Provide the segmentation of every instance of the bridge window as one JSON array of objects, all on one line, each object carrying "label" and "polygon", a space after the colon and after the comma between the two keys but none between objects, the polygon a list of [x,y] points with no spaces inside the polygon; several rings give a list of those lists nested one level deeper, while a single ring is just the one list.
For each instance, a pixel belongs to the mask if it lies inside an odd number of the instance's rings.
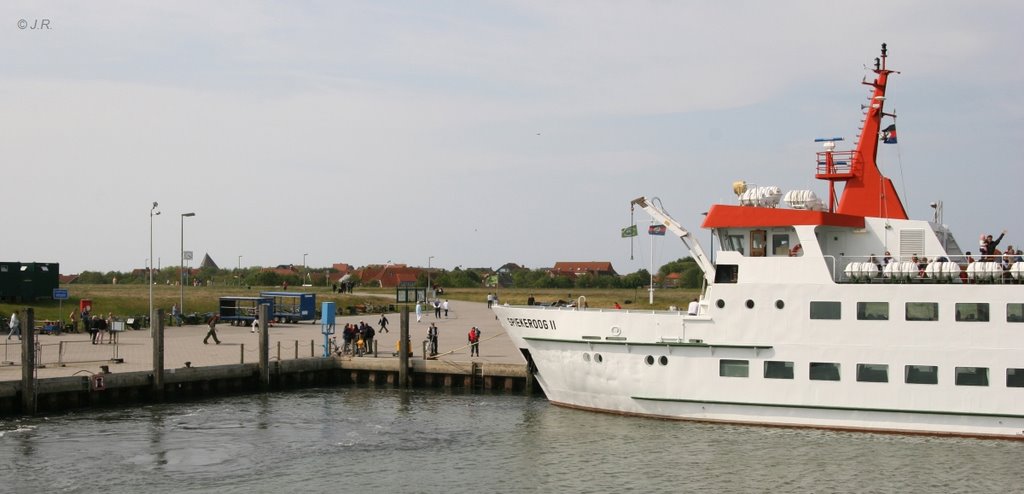
[{"label": "bridge window", "polygon": [[857,302],[857,320],[889,320],[889,306],[888,302]]},{"label": "bridge window", "polygon": [[723,238],[724,239],[723,246],[723,250],[728,251],[736,251],[745,256],[744,245],[745,236],[741,234],[725,234]]},{"label": "bridge window", "polygon": [[922,302],[907,302],[905,305],[906,312],[905,317],[907,321],[938,321],[938,303]]},{"label": "bridge window", "polygon": [[788,234],[772,234],[772,254],[775,256],[788,256],[790,252],[790,242]]}]

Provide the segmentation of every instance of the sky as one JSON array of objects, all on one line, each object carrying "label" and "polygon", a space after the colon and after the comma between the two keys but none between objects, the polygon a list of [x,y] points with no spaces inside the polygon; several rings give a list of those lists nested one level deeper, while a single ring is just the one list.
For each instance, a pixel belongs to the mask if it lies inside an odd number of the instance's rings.
[{"label": "sky", "polygon": [[[4,231],[0,260],[60,263],[62,274],[144,268],[152,252],[160,267],[179,265],[182,245],[199,261],[206,253],[222,267],[398,263],[445,268],[498,267],[510,261],[531,268],[551,267],[556,261],[609,261],[620,274],[663,264],[688,254],[676,239],[660,238],[622,239],[619,231],[631,222],[629,202],[638,196],[659,197],[670,215],[695,231],[712,203],[733,204],[732,181],[814,191],[827,198],[826,182],[814,180],[816,137],[844,136],[852,149],[868,88],[861,84],[882,43],[888,43],[890,78],[886,110],[897,114],[899,144],[880,146],[881,171],[893,179],[911,218],[932,219],[931,201],[944,201],[944,221],[968,249],[980,233],[1009,231],[1003,245],[1024,243],[1021,150],[1014,148],[1024,138],[1024,4],[1012,1],[947,2],[915,1],[812,2],[776,1],[339,1],[286,2],[18,1],[0,3],[0,126]],[[708,232],[696,234],[708,249]],[[636,223],[650,221],[637,210]]]}]

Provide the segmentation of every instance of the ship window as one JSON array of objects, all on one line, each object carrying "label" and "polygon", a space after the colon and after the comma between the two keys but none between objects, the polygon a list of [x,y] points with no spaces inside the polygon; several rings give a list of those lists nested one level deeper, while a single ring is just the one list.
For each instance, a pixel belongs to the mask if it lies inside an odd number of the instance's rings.
[{"label": "ship window", "polygon": [[794,363],[787,361],[764,361],[764,377],[771,379],[794,379]]},{"label": "ship window", "polygon": [[1024,303],[1007,303],[1007,322],[1024,322]]},{"label": "ship window", "polygon": [[841,318],[841,303],[836,301],[812,301],[810,304],[810,319],[822,319],[837,320]]},{"label": "ship window", "polygon": [[725,244],[723,250],[730,251],[736,251],[743,255],[744,255],[744,235],[740,234],[730,234],[725,236]]},{"label": "ship window", "polygon": [[738,283],[738,266],[736,265],[720,264],[716,266],[715,277],[715,283]]},{"label": "ship window", "polygon": [[989,303],[956,303],[955,306],[956,310],[955,317],[955,321],[984,322],[989,322]]},{"label": "ship window", "polygon": [[651,366],[654,364],[655,360],[653,356],[649,355],[645,357],[645,363],[650,366]]},{"label": "ship window", "polygon": [[811,362],[809,366],[809,379],[811,380],[840,381],[840,363],[833,363]]},{"label": "ship window", "polygon": [[857,382],[878,382],[883,383],[888,382],[888,364],[857,364]]},{"label": "ship window", "polygon": [[955,372],[955,384],[959,386],[988,386],[988,368],[978,367],[956,367]]},{"label": "ship window", "polygon": [[595,362],[599,363],[603,362],[603,358],[601,354],[597,353],[595,353],[593,358]]},{"label": "ship window", "polygon": [[721,309],[725,307],[725,303],[723,299],[718,299],[716,302],[716,306]]},{"label": "ship window", "polygon": [[583,353],[582,357],[585,362],[589,362],[591,359],[591,358],[589,353]]},{"label": "ship window", "polygon": [[857,320],[889,320],[889,306],[888,302],[857,302]]},{"label": "ship window", "polygon": [[789,234],[772,234],[772,252],[774,256],[788,256],[790,247],[789,242]]},{"label": "ship window", "polygon": [[745,304],[748,309],[750,309],[754,308],[755,304],[753,300],[749,299],[748,299]]},{"label": "ship window", "polygon": [[720,362],[720,376],[727,377],[749,377],[749,360],[736,360],[722,359]]},{"label": "ship window", "polygon": [[661,356],[659,359],[659,364],[663,366],[667,365],[668,361],[667,357],[665,356]]},{"label": "ship window", "polygon": [[1024,369],[1018,368],[1008,368],[1006,371],[1006,387],[1024,387]]},{"label": "ship window", "polygon": [[938,304],[929,302],[906,302],[905,307],[906,313],[905,317],[907,321],[938,321]]},{"label": "ship window", "polygon": [[785,303],[780,299],[775,302],[775,307],[776,305],[777,309],[783,309],[785,305]]},{"label": "ship window", "polygon": [[917,365],[905,365],[905,382],[909,384],[938,384],[938,373],[937,366]]}]

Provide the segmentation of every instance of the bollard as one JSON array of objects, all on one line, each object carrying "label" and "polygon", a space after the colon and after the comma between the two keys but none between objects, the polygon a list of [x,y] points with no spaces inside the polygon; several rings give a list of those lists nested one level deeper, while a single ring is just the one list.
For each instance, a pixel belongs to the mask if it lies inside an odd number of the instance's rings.
[{"label": "bollard", "polygon": [[409,307],[406,303],[402,309],[400,321],[399,350],[399,380],[398,387],[405,390],[408,386],[408,366],[409,362],[408,358],[409,344]]},{"label": "bollard", "polygon": [[244,344],[243,342],[240,346],[240,364],[244,364],[245,352],[244,348]]},{"label": "bollard", "polygon": [[259,307],[259,325],[260,329],[259,336],[259,355],[260,385],[264,391],[268,390],[270,385],[269,356],[269,326],[270,308],[269,304],[261,304]]},{"label": "bollard", "polygon": [[298,340],[294,340],[294,358],[297,360],[299,357],[299,347]]},{"label": "bollard", "polygon": [[154,397],[157,401],[162,401],[164,392],[164,333],[165,325],[163,309],[156,309],[157,316],[154,325],[152,325],[151,334],[153,342],[153,387],[152,389]]},{"label": "bollard", "polygon": [[37,410],[35,372],[35,366],[34,309],[27,307],[24,311],[24,315],[20,322],[21,323],[22,347],[22,387],[21,391],[22,399],[22,412],[34,416]]}]

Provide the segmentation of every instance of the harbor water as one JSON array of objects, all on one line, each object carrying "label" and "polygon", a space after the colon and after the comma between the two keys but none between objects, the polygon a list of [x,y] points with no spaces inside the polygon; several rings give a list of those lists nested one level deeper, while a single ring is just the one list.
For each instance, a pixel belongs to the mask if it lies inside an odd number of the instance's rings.
[{"label": "harbor water", "polygon": [[1020,492],[1024,487],[1019,458],[1024,457],[1024,442],[835,432],[815,430],[705,424],[626,417],[559,408],[538,397],[504,394],[477,394],[353,387],[316,389],[112,410],[92,410],[54,416],[0,420],[0,491],[5,493],[166,492],[266,493],[293,492],[681,492]]}]

